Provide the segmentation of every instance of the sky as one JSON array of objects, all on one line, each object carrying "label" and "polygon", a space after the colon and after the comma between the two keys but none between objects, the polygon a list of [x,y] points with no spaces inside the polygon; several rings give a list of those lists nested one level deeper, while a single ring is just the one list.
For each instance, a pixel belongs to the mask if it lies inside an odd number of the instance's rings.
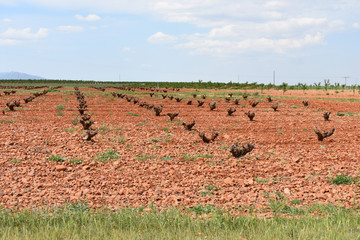
[{"label": "sky", "polygon": [[360,83],[360,0],[354,0],[173,0],[102,0],[0,0],[0,72],[18,71],[53,79],[93,80],[100,81],[180,81],[245,82],[272,83],[275,74],[276,85],[285,82],[290,84],[323,82],[327,78],[332,83],[345,83],[345,76],[348,85]]}]

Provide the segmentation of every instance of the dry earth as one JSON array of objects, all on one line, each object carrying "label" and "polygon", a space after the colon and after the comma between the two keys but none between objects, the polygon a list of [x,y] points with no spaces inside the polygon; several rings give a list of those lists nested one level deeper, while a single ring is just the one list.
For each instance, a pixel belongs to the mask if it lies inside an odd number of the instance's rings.
[{"label": "dry earth", "polygon": [[[185,99],[179,103],[174,100],[162,99],[159,93],[152,98],[145,91],[138,95],[141,100],[165,106],[161,116],[155,116],[154,112],[119,98],[111,97],[110,92],[119,90],[108,88],[105,93],[89,88],[79,88],[85,94],[88,107],[99,133],[94,137],[94,141],[85,141],[81,124],[74,125],[80,119],[76,107],[78,103],[72,88],[62,88],[60,92],[51,92],[27,104],[21,100],[22,107],[0,116],[0,205],[6,208],[24,208],[43,205],[55,206],[70,202],[86,201],[92,207],[106,206],[113,208],[128,206],[145,206],[153,204],[159,207],[176,206],[191,206],[209,204],[221,207],[251,207],[262,208],[269,204],[267,193],[271,196],[278,192],[290,200],[299,199],[303,204],[322,203],[332,203],[350,207],[356,202],[359,189],[354,185],[335,185],[329,182],[329,178],[341,174],[357,177],[359,173],[359,102],[321,100],[313,98],[350,98],[360,100],[359,95],[353,96],[350,90],[336,94],[333,90],[327,96],[324,91],[289,91],[284,94],[280,91],[265,91],[264,96],[295,97],[300,99],[275,99],[279,104],[279,110],[275,113],[265,98],[254,109],[242,97],[239,106],[232,101],[228,103],[213,91],[215,98],[207,98],[203,106],[187,105]],[[244,157],[237,159],[232,156],[228,149],[235,141],[255,143],[255,149]],[[314,126],[328,130],[336,128],[334,135],[319,143],[313,131]],[[201,130],[210,135],[212,128],[219,132],[219,137],[212,143],[203,143],[196,131]],[[13,95],[0,97],[1,107],[10,100],[21,99],[30,95],[30,91],[21,91]],[[103,162],[96,161],[97,156],[109,150],[116,151],[121,157]],[[180,121],[190,122],[196,120],[195,131],[185,131]],[[51,155],[58,155],[67,159],[64,163],[49,161]],[[231,116],[226,116],[226,109],[232,105],[238,110]],[[250,122],[244,112],[255,111],[255,121]],[[329,122],[324,121],[322,115],[324,111],[332,111]],[[180,112],[172,123],[166,113]],[[210,111],[208,103],[217,101],[217,109]],[[302,106],[302,99],[309,99],[309,107]],[[65,107],[60,117],[57,108],[60,104]],[[81,159],[81,164],[70,163]],[[186,99],[192,99],[191,94],[187,94]],[[347,113],[337,117],[337,112]],[[182,94],[187,91],[183,90],[175,94]],[[240,92],[233,90],[234,95]]]}]

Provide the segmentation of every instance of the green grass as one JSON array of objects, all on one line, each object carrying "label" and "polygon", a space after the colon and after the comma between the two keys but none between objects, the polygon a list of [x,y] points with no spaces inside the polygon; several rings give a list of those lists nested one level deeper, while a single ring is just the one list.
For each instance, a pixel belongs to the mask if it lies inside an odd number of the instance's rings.
[{"label": "green grass", "polygon": [[76,131],[78,129],[76,128],[70,128],[62,130],[65,132],[71,132],[72,133]]},{"label": "green grass", "polygon": [[65,115],[61,112],[63,111],[60,111],[56,113],[56,116],[63,116]]},{"label": "green grass", "polygon": [[109,160],[117,159],[121,158],[120,154],[115,151],[116,150],[107,149],[106,152],[98,154],[95,158],[94,160],[102,162],[107,162]]},{"label": "green grass", "polygon": [[162,157],[161,160],[164,161],[169,161],[173,159],[173,157],[165,156],[166,157]]},{"label": "green grass", "polygon": [[62,162],[66,161],[66,158],[61,156],[57,154],[58,155],[51,155],[48,159],[48,160],[56,162]]},{"label": "green grass", "polygon": [[356,114],[353,112],[348,112],[344,113],[338,112],[335,114],[338,116],[353,116]]},{"label": "green grass", "polygon": [[128,141],[128,139],[124,137],[120,136],[117,138],[118,143],[124,143]]},{"label": "green grass", "polygon": [[161,141],[161,139],[159,138],[154,138],[152,137],[147,140],[152,143],[157,143]]},{"label": "green grass", "polygon": [[102,125],[97,129],[104,132],[110,130],[110,128],[104,124],[104,123],[103,121]]},{"label": "green grass", "polygon": [[291,201],[291,204],[298,205],[300,205],[302,203],[301,200],[297,199],[295,199]]},{"label": "green grass", "polygon": [[184,153],[181,153],[180,155],[182,158],[183,156],[185,160],[188,161],[193,160],[197,160],[199,158],[203,158],[208,159],[213,158],[213,155],[209,154],[207,154],[207,153],[203,155],[199,154],[192,155]]},{"label": "green grass", "polygon": [[356,178],[350,177],[352,176],[342,175],[338,175],[334,178],[330,178],[329,181],[334,184],[339,185],[349,185],[356,181]]},{"label": "green grass", "polygon": [[210,196],[214,194],[214,192],[219,190],[221,189],[216,186],[211,184],[209,185],[205,185],[201,190],[200,188],[199,195],[204,196]]},{"label": "green grass", "polygon": [[136,160],[143,161],[145,161],[149,159],[152,159],[157,158],[153,155],[139,155],[141,156],[136,156]]},{"label": "green grass", "polygon": [[21,159],[15,158],[11,158],[10,162],[15,163],[16,164],[21,163]]},{"label": "green grass", "polygon": [[275,239],[358,239],[360,234],[359,226],[360,216],[357,211],[330,206],[314,206],[314,210],[324,211],[323,216],[314,216],[306,213],[302,216],[290,217],[277,216],[267,219],[250,215],[233,216],[227,212],[210,205],[199,205],[183,210],[172,208],[159,211],[154,208],[127,208],[118,210],[114,212],[104,209],[95,211],[91,209],[84,203],[75,203],[51,209],[45,208],[34,210],[24,210],[19,212],[0,209],[0,239],[7,239],[90,239],[262,239],[266,240]]},{"label": "green grass", "polygon": [[15,123],[16,121],[17,120],[9,119],[2,119],[1,118],[0,123]]},{"label": "green grass", "polygon": [[70,163],[76,165],[80,164],[84,161],[80,158],[74,158],[74,157],[70,159],[69,162]]},{"label": "green grass", "polygon": [[255,178],[255,182],[259,183],[264,184],[269,182],[269,179]]},{"label": "green grass", "polygon": [[220,146],[219,149],[221,149],[226,150],[231,148],[228,146]]},{"label": "green grass", "polygon": [[65,110],[65,107],[63,105],[59,104],[58,106],[57,104],[56,110],[61,111]]},{"label": "green grass", "polygon": [[139,114],[131,113],[133,112],[128,112],[127,115],[132,116],[139,116]]},{"label": "green grass", "polygon": [[76,118],[72,120],[72,124],[75,126],[79,124],[79,120]]}]

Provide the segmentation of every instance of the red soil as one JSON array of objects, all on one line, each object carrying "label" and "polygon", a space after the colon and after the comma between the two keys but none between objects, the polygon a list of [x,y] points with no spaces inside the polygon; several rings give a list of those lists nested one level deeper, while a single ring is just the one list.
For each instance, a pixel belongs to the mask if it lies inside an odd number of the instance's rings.
[{"label": "red soil", "polygon": [[[128,206],[146,206],[152,203],[159,207],[176,206],[194,206],[200,204],[213,204],[221,207],[248,206],[262,208],[268,204],[266,193],[272,194],[279,192],[289,200],[298,199],[304,204],[321,203],[333,203],[349,207],[353,205],[359,190],[354,185],[333,185],[327,178],[342,174],[355,177],[359,175],[359,127],[358,102],[347,102],[311,99],[318,98],[359,98],[358,94],[353,97],[350,90],[336,94],[333,90],[328,96],[322,91],[291,91],[286,92],[283,96],[304,98],[273,100],[280,104],[277,113],[270,107],[273,103],[262,101],[254,109],[243,99],[237,107],[233,102],[228,103],[223,99],[205,99],[206,103],[199,109],[196,104],[188,106],[185,100],[179,103],[173,100],[151,97],[145,93],[139,96],[141,100],[165,106],[160,117],[153,112],[122,99],[106,96],[98,90],[87,95],[92,89],[79,88],[85,94],[88,107],[99,133],[91,142],[84,141],[81,124],[74,126],[72,120],[80,118],[76,108],[78,103],[74,95],[66,95],[61,92],[52,92],[27,104],[22,103],[23,108],[0,116],[0,205],[6,208],[15,207],[20,208],[43,205],[60,205],[67,202],[85,201],[92,207],[106,206],[113,208]],[[236,141],[255,143],[255,149],[243,158],[235,159],[227,149]],[[111,148],[118,152],[122,158],[101,162],[95,161],[96,156]],[[328,130],[335,128],[335,134],[320,143],[313,131],[314,126]],[[209,136],[213,128],[221,134],[213,143],[203,143],[198,135],[197,130],[205,131]],[[2,107],[8,101],[29,96],[29,92],[19,92],[14,95],[0,97]],[[179,119],[188,123],[195,119],[195,131],[185,131]],[[65,163],[52,162],[47,158],[57,154],[68,159]],[[58,104],[65,105],[64,116],[56,116]],[[250,122],[244,112],[255,111],[255,121]],[[282,91],[266,91],[263,95],[282,96]],[[324,121],[322,115],[324,111],[332,111],[329,122]],[[232,116],[226,116],[229,106],[235,106],[237,110]],[[172,123],[166,113],[180,112]],[[217,109],[210,111],[208,103],[217,100]],[[354,116],[337,116],[336,112],[354,112]],[[77,165],[69,162],[71,158],[82,159],[82,163]],[[301,104],[303,99],[310,100],[307,108]],[[214,156],[206,159],[206,154]],[[116,89],[106,89],[110,92]]]}]

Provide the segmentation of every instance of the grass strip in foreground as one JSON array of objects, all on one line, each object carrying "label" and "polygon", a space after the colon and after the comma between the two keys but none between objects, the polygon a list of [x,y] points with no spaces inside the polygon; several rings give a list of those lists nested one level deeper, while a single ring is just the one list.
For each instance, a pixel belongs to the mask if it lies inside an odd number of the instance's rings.
[{"label": "grass strip in foreground", "polygon": [[[347,209],[334,206],[320,207],[312,210],[318,213],[306,214],[302,216],[277,216],[267,219],[260,218],[254,215],[250,216],[243,215],[235,216],[214,207],[205,206],[198,206],[195,211],[191,209],[180,210],[174,208],[160,211],[153,208],[129,208],[113,211],[103,209],[95,211],[91,209],[86,205],[81,203],[67,205],[59,208],[31,210],[26,210],[19,212],[4,209],[0,209],[0,239],[358,239],[360,235],[360,217],[357,210]],[[202,207],[204,211],[198,211]]]}]

